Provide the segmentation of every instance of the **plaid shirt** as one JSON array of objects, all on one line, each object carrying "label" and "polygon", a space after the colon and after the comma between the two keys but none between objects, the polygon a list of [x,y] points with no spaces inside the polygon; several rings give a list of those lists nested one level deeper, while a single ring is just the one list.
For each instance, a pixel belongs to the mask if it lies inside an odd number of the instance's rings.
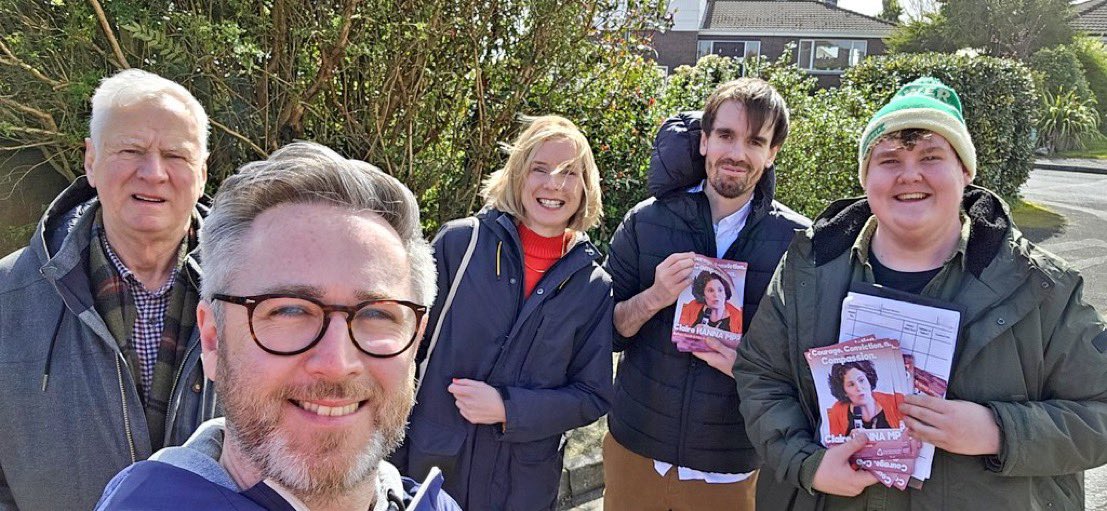
[{"label": "plaid shirt", "polygon": [[177,276],[178,267],[174,267],[171,274],[162,287],[154,291],[149,291],[122,262],[112,249],[105,236],[101,236],[103,248],[126,284],[133,298],[137,312],[133,329],[133,345],[140,361],[141,383],[141,392],[144,398],[148,398],[154,375],[154,371],[165,322],[166,312],[171,296],[170,292]]}]

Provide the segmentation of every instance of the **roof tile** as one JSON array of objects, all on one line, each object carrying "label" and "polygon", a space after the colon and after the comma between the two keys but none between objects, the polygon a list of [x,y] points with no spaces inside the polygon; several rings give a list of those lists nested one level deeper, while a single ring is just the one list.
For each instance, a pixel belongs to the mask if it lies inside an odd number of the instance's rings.
[{"label": "roof tile", "polygon": [[[812,31],[835,31],[840,32],[859,31],[880,33],[882,38],[890,34],[895,25],[889,22],[851,11],[816,0],[783,1],[723,0],[710,1],[703,28],[719,30],[733,29],[757,31],[803,32]],[[1107,0],[1092,0],[1106,2]]]},{"label": "roof tile", "polygon": [[1074,6],[1077,13],[1076,17],[1072,23],[1073,27],[1091,34],[1101,36],[1107,34],[1107,0],[1090,0]]}]

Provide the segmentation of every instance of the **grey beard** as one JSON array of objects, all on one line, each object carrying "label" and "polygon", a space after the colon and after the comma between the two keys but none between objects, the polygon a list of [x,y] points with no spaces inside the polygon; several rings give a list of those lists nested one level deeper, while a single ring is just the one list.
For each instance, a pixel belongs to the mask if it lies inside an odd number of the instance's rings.
[{"label": "grey beard", "polygon": [[413,387],[409,386],[390,400],[378,384],[319,382],[310,388],[297,391],[300,397],[334,395],[369,396],[364,406],[372,407],[377,427],[367,443],[345,460],[332,456],[343,451],[345,437],[337,434],[321,435],[314,439],[311,452],[306,457],[277,430],[280,417],[279,404],[291,391],[285,388],[278,399],[257,400],[254,396],[245,396],[235,391],[250,385],[231,364],[220,364],[217,390],[224,398],[228,442],[234,442],[264,477],[272,479],[302,499],[311,500],[344,495],[357,489],[376,473],[377,466],[403,442],[408,415],[414,402]]}]

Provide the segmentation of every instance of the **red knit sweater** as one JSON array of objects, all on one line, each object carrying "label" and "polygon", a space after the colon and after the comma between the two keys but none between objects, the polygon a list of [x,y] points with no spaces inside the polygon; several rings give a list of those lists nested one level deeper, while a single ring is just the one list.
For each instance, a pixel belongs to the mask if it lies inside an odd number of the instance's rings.
[{"label": "red knit sweater", "polygon": [[543,237],[520,223],[518,227],[523,252],[524,272],[524,296],[529,297],[531,293],[546,271],[555,264],[557,260],[561,258],[571,237],[570,231],[566,231],[563,235],[551,237]]}]

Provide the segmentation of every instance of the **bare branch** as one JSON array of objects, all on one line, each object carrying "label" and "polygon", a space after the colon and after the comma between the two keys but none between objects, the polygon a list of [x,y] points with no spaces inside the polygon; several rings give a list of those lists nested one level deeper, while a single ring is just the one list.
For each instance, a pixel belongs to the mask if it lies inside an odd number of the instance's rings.
[{"label": "bare branch", "polygon": [[57,131],[58,127],[51,115],[38,109],[17,102],[5,96],[0,96],[0,104],[7,105],[17,110],[36,118],[49,130]]},{"label": "bare branch", "polygon": [[349,40],[349,35],[353,25],[353,15],[360,0],[346,0],[342,14],[343,22],[337,39],[328,51],[323,52],[318,71],[312,82],[300,96],[292,98],[285,106],[279,119],[281,127],[291,127],[296,136],[302,130],[302,119],[305,111],[304,105],[312,100],[324,86],[329,84],[338,64],[345,53]]},{"label": "bare branch", "polygon": [[302,101],[310,101],[319,91],[322,86],[328,82],[333,74],[338,63],[344,54],[349,42],[349,36],[353,23],[353,15],[360,0],[346,0],[342,15],[344,21],[340,29],[338,38],[328,52],[323,55],[318,73],[313,82],[305,91],[302,97]]},{"label": "bare branch", "polygon": [[209,123],[225,132],[229,135],[243,142],[261,157],[265,158],[269,155],[266,151],[257,145],[247,137],[223,124],[213,119],[209,118]]},{"label": "bare branch", "polygon": [[29,149],[39,147],[48,146],[57,143],[53,141],[45,141],[43,142],[31,143],[19,145],[11,146],[0,146],[0,151],[19,151],[25,149]]},{"label": "bare branch", "polygon": [[37,69],[31,66],[16,56],[4,42],[0,38],[0,49],[7,57],[0,57],[0,63],[11,66],[22,68],[38,79],[50,85],[55,91],[65,87],[66,84],[50,78]]},{"label": "bare branch", "polygon": [[121,68],[126,69],[130,68],[125,56],[120,47],[104,11],[98,0],[88,0],[94,10],[103,32],[112,48],[114,54]]},{"label": "bare branch", "polygon": [[51,145],[45,145],[39,148],[45,159],[45,163],[49,164],[57,173],[65,178],[70,184],[77,179],[77,175],[64,164],[66,160],[64,156],[64,148],[56,148],[56,150],[51,149],[57,146]]},{"label": "bare branch", "polygon": [[55,131],[21,126],[8,126],[6,129],[13,132],[23,133],[31,135],[50,137],[62,140],[65,140],[65,134]]}]

